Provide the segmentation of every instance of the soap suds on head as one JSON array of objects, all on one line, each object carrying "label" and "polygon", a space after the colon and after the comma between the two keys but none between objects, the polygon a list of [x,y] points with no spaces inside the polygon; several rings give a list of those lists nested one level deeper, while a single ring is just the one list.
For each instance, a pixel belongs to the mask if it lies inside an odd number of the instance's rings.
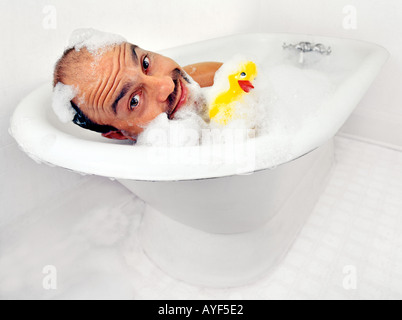
[{"label": "soap suds on head", "polygon": [[[82,29],[78,29],[72,32],[69,40],[68,49],[74,48],[76,51],[80,51],[82,48],[86,48],[95,58],[91,65],[94,72],[94,65],[105,51],[112,46],[118,45],[126,41],[126,39],[120,35],[104,32],[90,28]],[[71,100],[77,95],[79,91],[77,87],[69,86],[60,82],[54,87],[52,99],[52,108],[59,119],[64,123],[71,122],[76,114],[76,112],[71,105]],[[78,104],[79,105],[85,102],[85,94],[79,97]]]},{"label": "soap suds on head", "polygon": [[91,53],[95,55],[100,51],[106,50],[109,47],[120,44],[124,42],[127,42],[125,38],[119,35],[111,33],[104,32],[90,28],[81,28],[73,31],[70,37],[69,41],[68,48],[75,48],[76,51],[80,51],[84,47]]},{"label": "soap suds on head", "polygon": [[66,85],[60,82],[56,84],[53,90],[52,101],[52,108],[58,118],[61,122],[66,123],[73,120],[74,116],[75,116],[76,112],[71,105],[71,100],[78,94],[78,89],[72,86]]}]

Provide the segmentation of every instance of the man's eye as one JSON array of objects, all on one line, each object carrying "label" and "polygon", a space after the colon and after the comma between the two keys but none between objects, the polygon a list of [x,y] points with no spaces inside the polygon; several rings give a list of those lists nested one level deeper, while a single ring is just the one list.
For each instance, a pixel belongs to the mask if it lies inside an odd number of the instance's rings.
[{"label": "man's eye", "polygon": [[146,56],[143,60],[143,68],[145,72],[148,68],[149,68],[150,62],[149,58]]},{"label": "man's eye", "polygon": [[140,96],[141,95],[137,94],[133,96],[130,102],[130,109],[133,110],[139,105],[140,101]]}]

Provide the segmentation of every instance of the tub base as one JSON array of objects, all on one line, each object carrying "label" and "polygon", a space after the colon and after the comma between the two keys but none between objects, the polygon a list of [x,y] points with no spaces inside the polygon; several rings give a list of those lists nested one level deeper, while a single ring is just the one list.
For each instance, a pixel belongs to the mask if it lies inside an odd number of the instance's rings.
[{"label": "tub base", "polygon": [[214,233],[192,227],[176,221],[148,205],[145,211],[140,230],[140,239],[143,249],[149,258],[165,272],[175,278],[192,284],[213,287],[230,287],[243,285],[251,283],[263,276],[279,263],[290,248],[316,203],[327,182],[333,162],[333,140],[315,150],[309,169],[279,210],[268,222],[250,231],[238,233]]}]

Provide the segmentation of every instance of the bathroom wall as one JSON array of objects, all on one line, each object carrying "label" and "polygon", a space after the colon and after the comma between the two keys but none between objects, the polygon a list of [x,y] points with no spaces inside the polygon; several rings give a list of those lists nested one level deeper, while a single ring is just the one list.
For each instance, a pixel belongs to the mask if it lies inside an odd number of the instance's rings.
[{"label": "bathroom wall", "polygon": [[289,0],[276,1],[272,0],[261,0],[260,31],[265,32],[287,32],[312,34],[364,40],[384,46],[390,53],[390,58],[368,92],[343,128],[342,132],[381,142],[402,149],[402,92],[400,83],[402,82],[402,1],[398,0],[301,0],[297,1]]},{"label": "bathroom wall", "polygon": [[[91,27],[121,34],[131,41],[149,49],[156,50],[234,33],[250,32],[255,29],[255,17],[258,16],[259,0],[222,0],[218,1],[210,0],[165,1],[151,0],[117,0],[111,1],[77,0],[68,1],[50,0],[25,1],[21,0],[0,0],[1,57],[0,62],[0,201],[0,226],[38,207],[44,206],[51,199],[55,199],[78,188],[93,177],[84,176],[61,169],[37,164],[20,151],[8,133],[9,119],[13,110],[20,100],[40,84],[51,79],[53,65],[65,47],[69,34],[77,27]],[[104,178],[103,183],[114,183]]]},{"label": "bathroom wall", "polygon": [[[54,63],[63,50],[70,32],[75,28],[88,26],[122,34],[131,41],[149,49],[156,50],[229,34],[249,32],[287,32],[308,33],[360,39],[375,42],[387,48],[392,53],[389,61],[369,92],[361,102],[343,131],[402,146],[402,109],[400,105],[402,92],[399,88],[402,74],[402,3],[398,0],[281,0],[218,0],[169,0],[165,1],[151,0],[117,0],[111,1],[77,0],[66,1],[58,0],[0,0],[1,51],[0,56],[0,177],[0,226],[29,211],[78,188],[93,177],[84,176],[61,169],[37,164],[20,151],[8,133],[9,119],[13,110],[20,100],[41,83],[50,80]],[[107,179],[102,179],[103,183],[114,184]]]}]

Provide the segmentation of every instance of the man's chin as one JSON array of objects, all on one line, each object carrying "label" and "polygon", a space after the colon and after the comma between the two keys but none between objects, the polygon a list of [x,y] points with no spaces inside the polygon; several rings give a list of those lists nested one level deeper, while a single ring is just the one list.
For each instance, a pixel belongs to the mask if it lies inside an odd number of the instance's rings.
[{"label": "man's chin", "polygon": [[208,110],[205,96],[198,86],[198,89],[188,88],[188,96],[186,104],[176,113],[175,118],[178,119],[183,119],[188,118],[190,114],[196,114],[201,117],[204,121],[209,122]]},{"label": "man's chin", "polygon": [[189,113],[195,113],[199,115],[203,118],[205,113],[206,105],[206,99],[204,93],[197,82],[188,75],[184,70],[180,69],[175,69],[180,71],[180,73],[182,86],[185,86],[186,96],[187,94],[186,100],[184,104],[180,106],[178,110],[174,110],[170,115],[168,114],[169,119],[182,119],[187,118]]}]

